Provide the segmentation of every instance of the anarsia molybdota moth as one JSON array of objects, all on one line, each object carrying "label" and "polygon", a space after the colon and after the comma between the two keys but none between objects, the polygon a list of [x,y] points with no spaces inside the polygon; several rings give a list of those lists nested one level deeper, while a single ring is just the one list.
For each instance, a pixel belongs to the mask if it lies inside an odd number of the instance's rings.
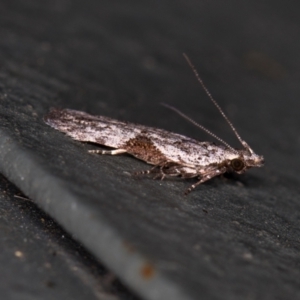
[{"label": "anarsia molybdota moth", "polygon": [[189,187],[184,193],[187,194],[200,184],[226,172],[235,172],[240,174],[253,167],[261,167],[264,162],[263,156],[257,155],[250,147],[240,136],[228,118],[207,89],[194,66],[188,57],[184,53],[184,56],[195,74],[197,79],[211,101],[217,108],[232,130],[244,148],[236,150],[223,140],[204,127],[193,120],[177,109],[167,104],[162,104],[172,110],[219,141],[220,145],[205,141],[200,141],[175,133],[164,130],[112,119],[104,116],[95,116],[79,111],[68,109],[52,109],[44,119],[47,124],[56,129],[65,133],[74,139],[83,142],[92,142],[112,148],[111,150],[90,150],[91,153],[115,155],[127,153],[153,166],[151,169],[136,173],[141,174],[153,174],[155,178],[161,178],[178,176],[184,178],[190,178],[197,177],[199,181]]}]

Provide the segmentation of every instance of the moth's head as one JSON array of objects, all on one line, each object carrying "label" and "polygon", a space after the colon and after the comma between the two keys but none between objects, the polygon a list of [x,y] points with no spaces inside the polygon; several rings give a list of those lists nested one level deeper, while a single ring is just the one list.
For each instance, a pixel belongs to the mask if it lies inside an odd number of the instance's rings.
[{"label": "moth's head", "polygon": [[244,150],[246,151],[241,151],[239,152],[239,156],[230,160],[230,166],[232,170],[239,174],[243,173],[248,169],[254,167],[262,167],[264,164],[264,157],[256,154],[252,151]]}]

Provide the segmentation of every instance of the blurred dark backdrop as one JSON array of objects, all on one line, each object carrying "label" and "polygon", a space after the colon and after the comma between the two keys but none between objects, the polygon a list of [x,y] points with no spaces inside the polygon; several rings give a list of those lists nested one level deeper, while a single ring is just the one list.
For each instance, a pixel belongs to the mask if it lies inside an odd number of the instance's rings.
[{"label": "blurred dark backdrop", "polygon": [[[42,209],[120,278],[131,289],[146,299],[199,299],[200,295],[206,299],[299,299],[299,183],[300,120],[299,116],[300,74],[299,4],[295,1],[198,1],[191,0],[129,1],[38,1],[1,0],[0,8],[0,171],[28,197]],[[145,164],[130,157],[95,157],[86,153],[90,146],[77,143],[43,124],[42,117],[51,107],[72,108],[178,132],[202,140],[213,140],[205,134],[158,103],[165,102],[174,105],[236,147],[240,147],[233,134],[205,95],[182,56],[183,51],[189,55],[210,91],[227,113],[241,135],[257,153],[265,156],[265,168],[250,171],[242,176],[230,176],[212,181],[200,187],[187,198],[182,195],[184,189],[194,181],[154,181],[147,179],[136,180],[130,176],[130,172],[147,168]],[[39,269],[29,259],[17,267],[32,271],[25,282],[18,283],[20,294],[11,293],[19,279],[16,274],[8,272],[12,267],[15,249],[22,249],[22,234],[17,232],[8,207],[16,201],[12,192],[1,213],[5,228],[1,248],[8,249],[2,257],[4,264],[1,272],[7,279],[3,285],[1,294],[16,300],[21,295],[36,296],[36,283],[31,280]],[[155,277],[147,281],[140,277],[140,264],[149,261],[155,267]],[[80,282],[89,282],[86,292],[102,299],[96,292],[100,283],[80,276]],[[37,245],[29,250],[38,257],[44,257],[46,251]],[[58,288],[55,298],[73,297],[66,286],[63,293]],[[8,245],[6,234],[15,234],[19,246]],[[121,246],[124,239],[134,246],[134,255]],[[61,282],[63,275],[54,268],[57,282]],[[41,291],[43,298],[50,297],[47,289]],[[6,180],[1,193],[8,193]],[[86,274],[93,274],[88,266],[84,266]],[[21,224],[27,226],[30,216]]]}]

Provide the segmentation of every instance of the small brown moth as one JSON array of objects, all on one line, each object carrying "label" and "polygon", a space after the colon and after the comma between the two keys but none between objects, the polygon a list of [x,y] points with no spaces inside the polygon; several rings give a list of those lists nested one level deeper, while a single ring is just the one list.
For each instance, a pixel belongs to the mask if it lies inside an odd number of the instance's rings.
[{"label": "small brown moth", "polygon": [[263,156],[257,155],[244,140],[243,141],[233,125],[209,92],[189,58],[184,53],[184,56],[195,74],[197,79],[212,102],[217,108],[231,128],[243,147],[242,149],[234,149],[227,143],[207,129],[190,118],[177,109],[167,104],[162,104],[171,109],[190,122],[218,140],[222,144],[218,145],[211,142],[201,142],[182,135],[170,132],[164,130],[126,122],[123,122],[103,116],[95,116],[79,111],[68,109],[53,109],[44,118],[45,122],[52,127],[67,134],[74,139],[83,142],[92,142],[112,148],[112,150],[92,150],[88,152],[93,153],[115,155],[126,153],[155,166],[148,170],[137,173],[142,174],[154,174],[156,178],[164,179],[166,177],[178,176],[184,178],[190,178],[197,177],[199,181],[189,187],[185,192],[186,195],[193,190],[196,186],[212,178],[220,175],[226,172],[235,172],[240,174],[253,167],[259,167],[263,166],[264,160]]}]

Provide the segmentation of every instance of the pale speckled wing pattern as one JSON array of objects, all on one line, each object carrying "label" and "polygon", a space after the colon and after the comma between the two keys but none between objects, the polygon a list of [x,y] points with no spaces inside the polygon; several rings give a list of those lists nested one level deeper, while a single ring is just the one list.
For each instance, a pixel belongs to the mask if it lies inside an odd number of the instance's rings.
[{"label": "pale speckled wing pattern", "polygon": [[[225,159],[224,154],[228,154],[232,153],[225,146],[207,142],[200,142],[182,135],[170,132],[164,130],[126,122],[123,122],[102,116],[93,116],[83,112],[67,109],[62,110],[52,109],[49,114],[45,117],[45,122],[56,129],[65,133],[74,139],[84,142],[92,142],[114,148],[121,148],[127,150],[127,152],[151,164],[160,164],[160,162],[170,161],[178,164],[192,167],[201,166],[206,166],[213,163],[220,163]],[[142,144],[147,153],[140,153]],[[153,155],[154,150],[157,154]]]}]

